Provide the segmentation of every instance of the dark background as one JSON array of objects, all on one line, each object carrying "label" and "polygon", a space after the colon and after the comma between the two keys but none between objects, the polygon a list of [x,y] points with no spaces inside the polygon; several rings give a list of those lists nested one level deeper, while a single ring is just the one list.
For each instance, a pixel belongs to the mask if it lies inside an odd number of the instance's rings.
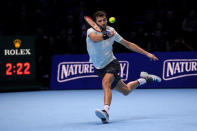
[{"label": "dark background", "polygon": [[[186,51],[195,51],[196,49],[195,45],[197,42],[196,38],[197,34],[197,18],[196,14],[197,4],[197,0],[139,0],[125,1],[103,0],[57,0],[8,0],[0,2],[0,36],[21,35],[23,36],[28,35],[32,35],[36,37],[35,47],[36,45],[36,61],[38,66],[37,77],[40,82],[47,85],[50,77],[51,57],[55,54],[87,54],[85,40],[88,27],[83,18],[84,15],[92,16],[95,11],[102,10],[106,11],[109,17],[113,16],[116,17],[116,23],[109,25],[114,27],[119,34],[128,40],[135,43],[146,50],[152,52],[163,52]],[[114,52],[116,53],[131,52],[117,43],[114,47]]]}]

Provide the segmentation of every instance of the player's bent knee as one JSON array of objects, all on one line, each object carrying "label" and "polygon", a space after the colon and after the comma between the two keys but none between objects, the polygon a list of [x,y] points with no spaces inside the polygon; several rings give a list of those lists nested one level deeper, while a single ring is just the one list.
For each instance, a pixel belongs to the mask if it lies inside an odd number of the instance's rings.
[{"label": "player's bent knee", "polygon": [[124,97],[125,96],[129,95],[130,92],[128,91],[124,92],[123,93]]},{"label": "player's bent knee", "polygon": [[122,82],[120,80],[114,89],[119,92],[125,96],[129,95],[130,91],[129,87],[125,84]]}]

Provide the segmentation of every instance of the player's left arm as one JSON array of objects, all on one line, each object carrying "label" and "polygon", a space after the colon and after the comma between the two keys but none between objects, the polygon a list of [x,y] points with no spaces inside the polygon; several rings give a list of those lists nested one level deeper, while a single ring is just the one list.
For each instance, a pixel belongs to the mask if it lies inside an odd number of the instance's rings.
[{"label": "player's left arm", "polygon": [[140,47],[134,43],[128,41],[124,39],[123,38],[120,42],[122,45],[131,50],[135,52],[137,52],[145,55],[152,60],[154,60],[155,61],[159,59],[154,55],[148,52]]}]

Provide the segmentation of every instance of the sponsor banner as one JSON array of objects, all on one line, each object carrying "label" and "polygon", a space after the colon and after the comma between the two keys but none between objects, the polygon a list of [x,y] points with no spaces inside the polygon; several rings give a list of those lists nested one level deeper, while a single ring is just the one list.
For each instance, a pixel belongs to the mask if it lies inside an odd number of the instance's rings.
[{"label": "sponsor banner", "polygon": [[193,76],[197,75],[197,59],[168,59],[163,62],[163,79],[167,81],[167,80],[171,80],[180,78],[189,76]]},{"label": "sponsor banner", "polygon": [[[95,69],[92,63],[88,62],[62,62],[58,64],[57,81],[60,83],[69,81],[83,78],[98,77],[95,73]],[[119,61],[120,63],[121,70],[119,74],[122,80],[127,80],[128,76],[128,65],[129,67],[128,61]]]},{"label": "sponsor banner", "polygon": [[[121,70],[119,74],[122,79],[125,83],[138,79],[141,71],[146,71],[146,72],[160,76],[162,79],[162,83],[152,83],[141,86],[138,88],[190,88],[197,87],[197,52],[181,52],[159,53],[154,53],[159,59],[159,61],[151,61],[145,56],[137,53],[115,54],[120,63]],[[50,89],[102,89],[101,79],[95,74],[95,69],[92,63],[90,63],[88,55],[55,55],[53,57],[51,74]]]}]

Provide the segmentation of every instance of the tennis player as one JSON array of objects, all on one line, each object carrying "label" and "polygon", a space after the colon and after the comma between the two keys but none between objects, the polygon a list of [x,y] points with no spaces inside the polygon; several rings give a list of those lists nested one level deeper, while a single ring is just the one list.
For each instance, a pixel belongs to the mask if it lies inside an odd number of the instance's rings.
[{"label": "tennis player", "polygon": [[146,56],[152,60],[157,61],[158,59],[156,56],[146,51],[135,44],[124,39],[116,32],[114,28],[107,26],[107,20],[106,13],[103,11],[97,11],[94,15],[94,19],[97,24],[101,27],[103,33],[95,31],[92,27],[87,30],[87,36],[86,40],[87,44],[87,49],[90,59],[90,63],[91,61],[96,69],[96,71],[97,75],[102,78],[102,85],[104,92],[104,109],[102,110],[98,109],[97,108],[95,112],[97,117],[99,117],[103,123],[108,123],[109,121],[109,114],[110,106],[112,98],[112,92],[111,90],[113,89],[121,93],[126,96],[127,95],[132,92],[132,90],[138,87],[139,86],[149,82],[160,82],[161,78],[155,75],[148,74],[147,72],[141,72],[140,74],[140,78],[134,81],[125,84],[118,74],[120,71],[120,64],[114,55],[112,50],[112,46],[114,42],[115,41],[121,44],[132,51],[140,53]]}]

